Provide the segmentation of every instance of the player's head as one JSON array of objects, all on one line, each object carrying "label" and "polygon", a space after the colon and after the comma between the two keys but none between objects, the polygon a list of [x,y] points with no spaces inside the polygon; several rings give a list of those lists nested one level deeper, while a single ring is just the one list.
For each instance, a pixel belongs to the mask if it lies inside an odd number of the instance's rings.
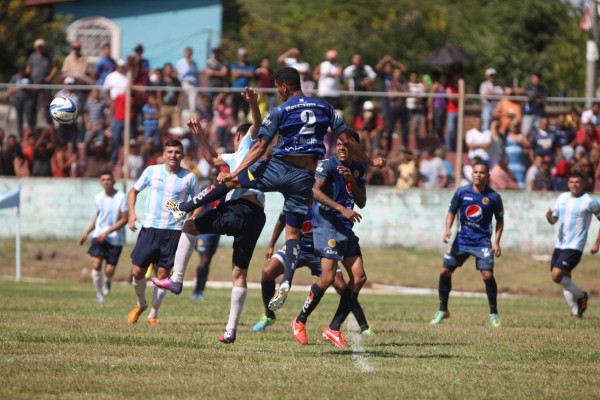
[{"label": "player's head", "polygon": [[249,130],[252,125],[253,124],[248,123],[237,125],[236,132],[233,142],[235,151],[239,148],[240,143],[242,139],[246,134]]},{"label": "player's head", "polygon": [[[347,146],[345,144],[342,140],[338,138],[336,145],[336,153],[339,160],[343,162],[346,161],[351,161]],[[360,142],[360,138],[358,132],[348,127],[345,131],[346,135],[352,140],[354,140],[358,145]]]},{"label": "player's head", "polygon": [[568,187],[570,192],[572,196],[577,197],[581,196],[584,192],[584,175],[580,171],[576,170],[570,174],[568,181]]},{"label": "player's head", "polygon": [[164,163],[170,167],[175,168],[179,167],[184,154],[184,148],[182,142],[176,139],[171,139],[165,142],[164,147],[163,153]]},{"label": "player's head", "polygon": [[111,170],[104,170],[100,172],[99,177],[100,183],[103,188],[105,191],[109,191],[113,189],[115,183],[114,176]]},{"label": "player's head", "polygon": [[283,101],[287,101],[291,97],[294,92],[301,90],[301,81],[299,73],[295,68],[286,67],[276,71],[274,75],[274,80],[277,92]]},{"label": "player's head", "polygon": [[472,178],[474,186],[480,187],[484,187],[487,185],[489,178],[489,166],[483,161],[477,161],[473,163]]}]

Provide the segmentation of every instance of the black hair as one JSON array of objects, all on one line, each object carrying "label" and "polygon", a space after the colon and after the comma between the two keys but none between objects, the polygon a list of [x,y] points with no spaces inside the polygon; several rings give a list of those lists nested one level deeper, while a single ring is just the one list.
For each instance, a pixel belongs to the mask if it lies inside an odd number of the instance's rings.
[{"label": "black hair", "polygon": [[344,132],[352,139],[353,139],[358,143],[360,143],[360,137],[357,131],[351,128],[347,128]]},{"label": "black hair", "polygon": [[104,175],[110,175],[113,180],[114,180],[114,176],[112,171],[108,169],[104,169],[106,170],[102,170],[98,175],[98,177],[100,177]]},{"label": "black hair", "polygon": [[239,134],[246,134],[252,125],[253,124],[247,123],[243,124],[241,124],[237,126],[236,133]]},{"label": "black hair", "polygon": [[487,163],[483,160],[478,160],[474,162],[473,167],[474,168],[476,167],[474,166],[480,165],[485,166],[487,173],[489,173],[489,167],[488,163]]},{"label": "black hair", "polygon": [[292,91],[301,90],[301,81],[299,73],[295,68],[288,67],[284,67],[284,68],[277,70],[274,75],[274,81],[280,84],[286,84],[291,87]]},{"label": "black hair", "polygon": [[582,180],[584,179],[584,177],[581,171],[577,170],[576,170],[572,172],[571,173],[569,177],[570,178],[578,178]]},{"label": "black hair", "polygon": [[184,150],[182,142],[176,139],[171,139],[166,142],[165,143],[163,148],[165,151],[167,147],[179,147],[182,151]]}]

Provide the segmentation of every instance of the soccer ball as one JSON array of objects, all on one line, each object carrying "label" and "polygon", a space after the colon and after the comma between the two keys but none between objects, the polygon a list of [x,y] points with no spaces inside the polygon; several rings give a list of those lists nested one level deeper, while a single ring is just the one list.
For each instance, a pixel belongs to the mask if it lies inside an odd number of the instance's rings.
[{"label": "soccer ball", "polygon": [[54,98],[49,107],[49,112],[53,119],[59,123],[66,124],[72,123],[75,119],[77,115],[77,107],[74,101],[70,98],[66,96],[61,96]]}]

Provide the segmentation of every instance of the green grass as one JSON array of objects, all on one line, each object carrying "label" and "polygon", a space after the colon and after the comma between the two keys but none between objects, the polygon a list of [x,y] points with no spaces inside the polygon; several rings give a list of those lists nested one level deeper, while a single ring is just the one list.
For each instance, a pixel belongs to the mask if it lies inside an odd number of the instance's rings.
[{"label": "green grass", "polygon": [[[131,285],[117,283],[103,304],[96,304],[91,282],[80,270],[90,267],[84,249],[64,242],[25,242],[24,278],[45,278],[45,282],[14,282],[14,257],[11,241],[0,241],[0,255],[5,262],[0,267],[0,361],[0,399],[114,399],[168,398],[187,399],[308,399],[372,398],[397,399],[538,399],[591,399],[600,397],[600,349],[597,344],[600,321],[594,296],[584,319],[571,320],[559,288],[550,281],[547,265],[522,255],[505,254],[497,263],[498,285],[521,295],[498,301],[504,328],[490,328],[485,298],[450,297],[451,318],[438,327],[428,325],[438,304],[435,296],[413,296],[361,294],[360,300],[377,336],[365,338],[356,335],[351,324],[344,325],[348,342],[356,347],[341,351],[319,337],[337,307],[338,295],[328,293],[307,324],[310,346],[301,346],[293,340],[289,323],[302,306],[306,293],[293,291],[278,315],[277,323],[259,335],[250,330],[262,313],[260,291],[249,291],[235,344],[225,346],[217,341],[228,319],[230,290],[207,289],[205,301],[192,301],[187,287],[181,296],[167,295],[160,310],[161,325],[150,328],[145,322],[147,311],[136,325],[125,324],[125,317],[136,300]],[[369,279],[381,283],[436,287],[441,255],[404,249],[364,250]],[[573,276],[585,289],[599,288],[598,268],[593,258],[587,256]],[[454,289],[483,291],[481,280],[470,263],[455,275]],[[230,251],[220,251],[211,273],[211,280],[228,280]],[[262,261],[260,248],[250,269],[251,280],[257,282]],[[124,250],[117,278],[127,280],[129,252]],[[306,271],[298,273],[298,283],[309,283],[313,280]]]}]

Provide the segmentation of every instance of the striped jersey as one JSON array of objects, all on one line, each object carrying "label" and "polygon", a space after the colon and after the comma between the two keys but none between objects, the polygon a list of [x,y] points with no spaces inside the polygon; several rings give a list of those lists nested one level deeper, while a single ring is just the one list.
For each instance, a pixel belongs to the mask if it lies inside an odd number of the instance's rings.
[{"label": "striped jersey", "polygon": [[[222,160],[229,166],[231,172],[233,172],[241,163],[248,153],[250,149],[257,141],[257,139],[253,139],[251,133],[247,132],[242,139],[236,152],[234,153],[226,153],[221,155]],[[260,203],[264,206],[265,202],[265,195],[260,190],[245,188],[241,188],[239,189],[234,189],[227,194],[225,201],[234,200],[247,195],[256,195]]]},{"label": "striped jersey", "polygon": [[324,137],[330,127],[335,134],[342,132],[346,127],[343,121],[336,113],[333,107],[325,101],[301,95],[293,97],[281,105],[270,110],[262,121],[258,136],[269,143],[279,131],[279,139],[273,150],[274,157],[281,157],[299,155],[314,155],[321,159],[325,152]]},{"label": "striped jersey", "polygon": [[559,195],[552,213],[553,216],[559,218],[560,223],[558,236],[555,247],[559,249],[571,249],[583,251],[586,241],[589,228],[593,214],[600,220],[600,203],[594,198],[586,193],[579,197],[573,197],[570,192],[566,192]]},{"label": "striped jersey", "polygon": [[161,229],[181,230],[183,226],[184,221],[176,222],[170,211],[167,209],[166,204],[168,200],[185,201],[199,191],[198,182],[196,176],[190,171],[183,168],[176,174],[169,173],[166,169],[165,164],[160,164],[147,167],[134,185],[135,190],[141,191],[147,187],[151,189],[148,195],[145,206],[145,213],[142,222],[143,227]]},{"label": "striped jersey", "polygon": [[[128,211],[127,196],[122,192],[117,190],[112,196],[109,196],[103,191],[99,193],[95,196],[95,204],[98,212],[92,237],[97,238],[105,232],[119,220],[122,212]],[[124,242],[124,226],[119,229],[112,232],[107,236],[106,241],[113,246],[122,246]]]}]

